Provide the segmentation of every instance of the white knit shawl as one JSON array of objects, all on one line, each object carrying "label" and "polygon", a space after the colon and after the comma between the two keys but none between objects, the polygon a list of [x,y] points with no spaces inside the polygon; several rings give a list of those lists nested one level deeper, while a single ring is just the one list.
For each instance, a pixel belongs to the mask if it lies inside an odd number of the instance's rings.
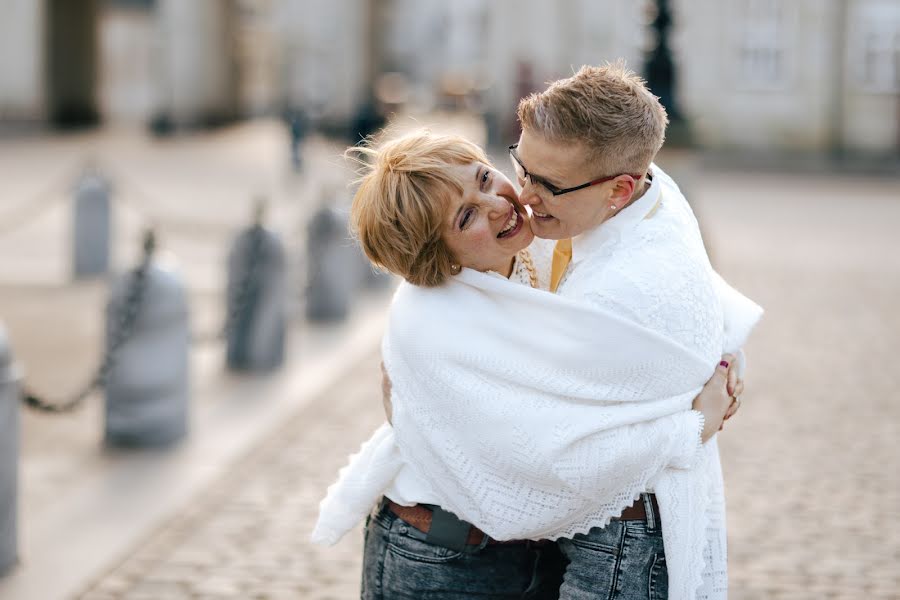
[{"label": "white knit shawl", "polygon": [[[442,506],[499,540],[567,537],[605,525],[646,490],[654,490],[660,505],[671,599],[692,599],[703,582],[702,598],[723,598],[725,584],[703,579],[711,573],[724,578],[724,507],[715,438],[693,453],[690,464],[675,459],[696,433],[685,429],[692,400],[712,374],[720,352],[740,349],[762,312],[758,306],[728,286],[710,267],[691,213],[678,193],[660,212],[649,224],[645,237],[629,237],[612,260],[599,285],[608,290],[631,289],[616,278],[644,277],[635,298],[621,298],[624,304],[647,312],[666,305],[665,320],[654,327],[639,324],[638,319],[507,281],[499,276],[466,269],[437,290],[402,284],[395,295],[382,355],[392,382],[393,426],[383,425],[345,467],[321,504],[313,541],[332,544],[364,517],[405,464],[429,487]],[[686,288],[698,293],[677,295]]]},{"label": "white knit shawl", "polygon": [[[468,268],[439,290],[402,284],[395,295],[382,355],[393,385],[393,428],[384,424],[351,460],[322,502],[313,541],[332,544],[366,515],[404,463],[432,487],[442,506],[500,540],[568,537],[608,523],[647,489],[655,489],[661,509],[671,598],[692,598],[702,581],[712,481],[718,476],[717,449],[708,442],[688,470],[668,467],[662,448],[636,448],[628,426],[655,421],[666,427],[668,418],[690,408],[692,400],[715,369],[708,358],[622,317]],[[712,274],[723,309],[722,349],[740,348],[761,313],[760,308]],[[672,442],[691,434],[673,429]]]}]

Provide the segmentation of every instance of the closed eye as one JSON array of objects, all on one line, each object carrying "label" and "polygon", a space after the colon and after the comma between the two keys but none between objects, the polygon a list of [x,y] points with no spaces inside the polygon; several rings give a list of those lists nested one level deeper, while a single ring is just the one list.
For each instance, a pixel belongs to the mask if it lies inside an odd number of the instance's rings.
[{"label": "closed eye", "polygon": [[545,180],[540,178],[537,178],[532,175],[532,182],[542,186],[550,192],[555,194],[561,189],[551,184]]},{"label": "closed eye", "polygon": [[462,230],[469,224],[472,219],[475,210],[470,208],[465,211],[462,216],[459,227]]}]

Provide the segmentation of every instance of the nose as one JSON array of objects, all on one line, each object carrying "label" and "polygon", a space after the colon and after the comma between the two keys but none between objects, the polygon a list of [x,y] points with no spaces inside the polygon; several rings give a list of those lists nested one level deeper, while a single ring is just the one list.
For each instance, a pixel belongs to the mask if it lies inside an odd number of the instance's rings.
[{"label": "nose", "polygon": [[485,201],[490,219],[504,219],[509,215],[510,207],[510,200],[501,195],[495,194],[485,200]]},{"label": "nose", "polygon": [[519,195],[520,202],[524,205],[537,205],[541,203],[541,198],[535,186],[531,181],[531,177],[527,177],[522,187],[522,191]]}]

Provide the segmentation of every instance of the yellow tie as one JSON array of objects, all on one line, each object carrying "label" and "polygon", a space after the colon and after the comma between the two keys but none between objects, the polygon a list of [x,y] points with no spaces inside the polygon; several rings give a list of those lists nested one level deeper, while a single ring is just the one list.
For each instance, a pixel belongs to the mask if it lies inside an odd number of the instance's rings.
[{"label": "yellow tie", "polygon": [[570,261],[572,256],[572,243],[571,239],[562,239],[557,242],[554,249],[552,260],[550,291],[555,293]]}]

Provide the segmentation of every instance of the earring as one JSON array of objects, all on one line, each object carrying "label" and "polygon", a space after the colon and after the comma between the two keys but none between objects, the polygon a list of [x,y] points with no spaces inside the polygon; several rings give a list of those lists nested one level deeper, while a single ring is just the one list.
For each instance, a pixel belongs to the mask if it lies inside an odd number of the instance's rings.
[{"label": "earring", "polygon": [[617,206],[615,205],[610,205],[610,209],[613,211],[617,210]]},{"label": "earring", "polygon": [[455,275],[460,273],[461,269],[461,265],[455,263],[450,265],[450,267],[451,273]]}]

